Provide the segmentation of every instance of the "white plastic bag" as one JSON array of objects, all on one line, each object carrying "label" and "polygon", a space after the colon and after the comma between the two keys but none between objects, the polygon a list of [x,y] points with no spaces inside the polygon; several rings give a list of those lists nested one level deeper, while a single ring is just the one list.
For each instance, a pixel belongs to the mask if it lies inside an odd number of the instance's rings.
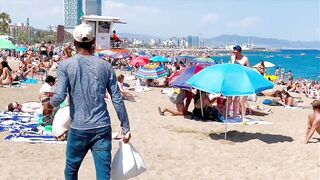
[{"label": "white plastic bag", "polygon": [[113,160],[111,170],[111,179],[114,180],[124,180],[132,178],[137,176],[146,171],[145,163],[140,155],[133,146],[129,143],[126,144],[122,142],[119,143],[119,148],[116,153]]},{"label": "white plastic bag", "polygon": [[69,130],[70,122],[71,124],[70,114],[70,110],[69,106],[66,106],[66,107],[59,109],[55,115],[52,126],[52,130],[55,137],[59,137],[60,136],[64,133]]},{"label": "white plastic bag", "polygon": [[255,94],[248,96],[247,99],[249,101],[256,102],[257,100],[257,95]]}]

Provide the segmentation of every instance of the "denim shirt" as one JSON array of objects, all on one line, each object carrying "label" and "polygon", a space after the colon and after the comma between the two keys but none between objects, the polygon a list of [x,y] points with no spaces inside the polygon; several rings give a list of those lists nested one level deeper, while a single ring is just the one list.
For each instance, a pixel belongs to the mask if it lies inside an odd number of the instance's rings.
[{"label": "denim shirt", "polygon": [[111,96],[113,104],[117,113],[117,115],[121,123],[122,131],[126,134],[130,129],[127,112],[117,83],[117,79],[114,71],[110,63],[94,56],[77,55],[74,56],[61,62],[57,69],[58,80],[56,88],[56,93],[50,101],[51,105],[55,107],[59,106],[65,99],[68,93],[70,100],[70,111],[71,123],[70,127],[74,129],[85,130],[98,128],[102,127],[111,126],[109,113],[107,109],[107,105],[104,99],[107,89]]}]

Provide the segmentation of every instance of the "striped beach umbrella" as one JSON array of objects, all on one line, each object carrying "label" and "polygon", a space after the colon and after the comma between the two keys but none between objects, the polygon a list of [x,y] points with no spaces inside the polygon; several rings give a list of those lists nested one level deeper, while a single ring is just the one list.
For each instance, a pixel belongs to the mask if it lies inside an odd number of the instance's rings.
[{"label": "striped beach umbrella", "polygon": [[166,66],[162,65],[155,64],[151,63],[152,64],[148,64],[139,68],[135,74],[137,76],[144,79],[154,79],[164,77],[168,75],[169,71],[169,70]]},{"label": "striped beach umbrella", "polygon": [[128,52],[116,52],[116,53],[111,56],[111,57],[115,59],[119,59],[126,58],[130,56]]},{"label": "striped beach umbrella", "polygon": [[105,50],[97,52],[94,54],[99,57],[111,57],[116,54],[115,52],[108,50]]}]

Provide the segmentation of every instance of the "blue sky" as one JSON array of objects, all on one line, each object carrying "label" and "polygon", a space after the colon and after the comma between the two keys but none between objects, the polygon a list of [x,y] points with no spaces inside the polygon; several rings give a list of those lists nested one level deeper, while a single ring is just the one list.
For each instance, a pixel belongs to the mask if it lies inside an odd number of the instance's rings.
[{"label": "blue sky", "polygon": [[[103,4],[103,15],[117,16],[129,23],[125,25],[116,25],[117,32],[127,32],[153,35],[161,37],[196,35],[204,37],[213,37],[224,34],[233,34],[275,38],[289,40],[314,41],[320,39],[320,7],[319,0],[105,0]],[[0,12],[3,11],[11,15],[13,22],[25,22],[26,17],[29,17],[33,26],[41,28],[45,28],[50,24],[52,25],[63,24],[63,0],[0,0]]]}]

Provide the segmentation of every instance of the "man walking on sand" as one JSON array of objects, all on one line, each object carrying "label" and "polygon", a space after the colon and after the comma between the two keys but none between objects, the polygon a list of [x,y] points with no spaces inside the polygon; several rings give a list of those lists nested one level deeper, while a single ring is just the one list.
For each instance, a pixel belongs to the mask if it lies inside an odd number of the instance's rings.
[{"label": "man walking on sand", "polygon": [[111,131],[110,118],[104,98],[107,89],[111,96],[114,107],[120,120],[123,134],[123,142],[128,143],[131,137],[129,123],[126,109],[119,90],[116,76],[111,66],[108,62],[93,56],[95,40],[93,28],[86,24],[81,24],[74,29],[73,36],[77,54],[66,61],[62,61],[59,65],[57,70],[58,78],[56,93],[48,103],[44,104],[43,114],[47,115],[51,113],[53,108],[59,106],[65,99],[68,93],[70,101],[70,111],[71,123],[68,135],[68,139],[66,151],[66,156],[65,179],[69,180],[78,179],[78,171],[82,161],[89,150],[91,150],[94,160],[96,172],[96,179],[101,180],[109,180],[111,167]]},{"label": "man walking on sand", "polygon": [[308,128],[307,130],[305,143],[307,144],[311,138],[315,131],[317,131],[320,135],[320,100],[314,100],[312,103],[313,111],[314,112],[308,115]]}]

